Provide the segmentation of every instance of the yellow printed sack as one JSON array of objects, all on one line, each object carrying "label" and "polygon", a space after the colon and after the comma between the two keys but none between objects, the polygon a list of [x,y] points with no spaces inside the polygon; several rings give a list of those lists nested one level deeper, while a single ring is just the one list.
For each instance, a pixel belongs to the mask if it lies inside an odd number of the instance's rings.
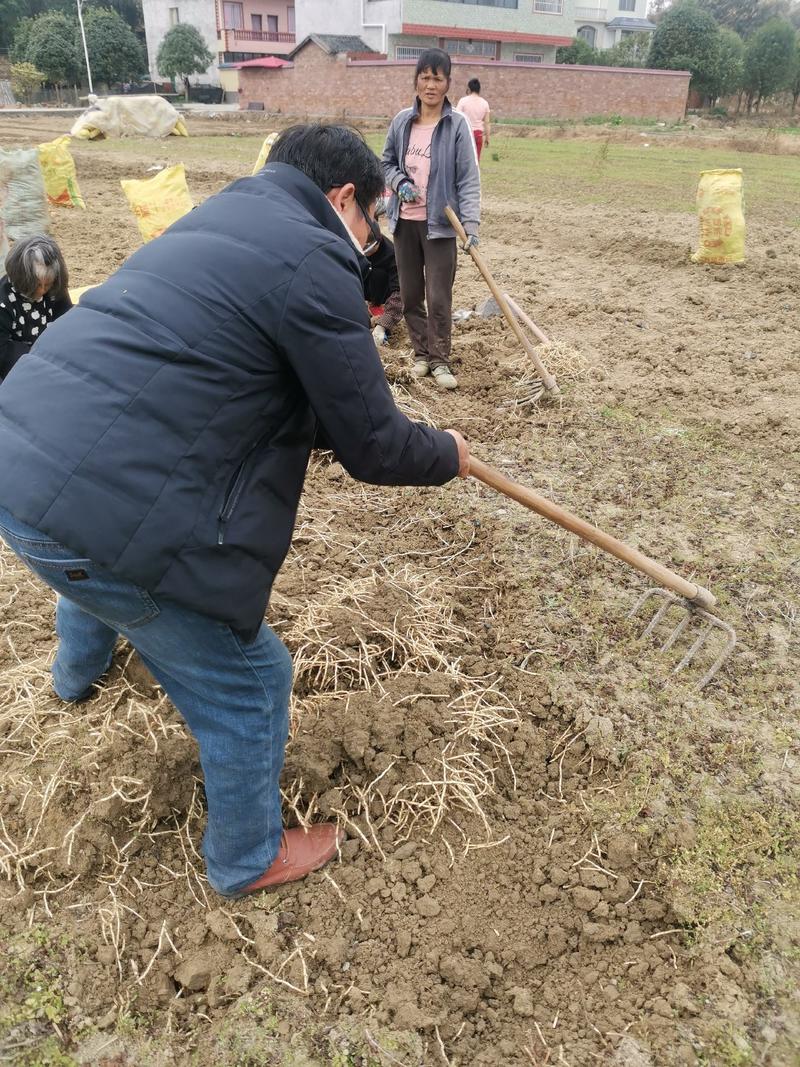
[{"label": "yellow printed sack", "polygon": [[258,157],[252,173],[254,175],[264,166],[269,155],[272,146],[279,136],[279,132],[271,132],[265,139],[263,143]]},{"label": "yellow printed sack", "polygon": [[95,283],[95,284],[78,287],[69,287],[69,296],[74,306],[79,303],[85,293],[98,286],[101,283]]},{"label": "yellow printed sack", "polygon": [[85,210],[85,202],[79,190],[74,160],[69,149],[70,137],[66,135],[49,142],[38,144],[39,161],[43,176],[48,199],[51,204],[59,206],[77,207]]},{"label": "yellow printed sack", "polygon": [[121,180],[121,186],[136,217],[139,229],[144,243],[160,235],[167,228],[192,209],[193,205],[186,182],[184,165],[179,163],[162,171],[151,179],[135,180]]},{"label": "yellow printed sack", "polygon": [[745,225],[742,189],[742,169],[736,168],[702,171],[697,192],[697,205],[700,234],[700,247],[691,257],[692,261],[698,263],[730,264],[743,262],[745,258]]}]

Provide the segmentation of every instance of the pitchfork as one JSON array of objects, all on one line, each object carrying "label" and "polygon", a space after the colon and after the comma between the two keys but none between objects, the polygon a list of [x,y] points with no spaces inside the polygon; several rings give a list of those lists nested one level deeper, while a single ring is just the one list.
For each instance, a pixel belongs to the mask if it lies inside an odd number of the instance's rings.
[{"label": "pitchfork", "polygon": [[[534,386],[534,394],[530,399],[537,400],[544,394],[552,398],[560,395],[560,390],[554,378],[545,367],[530,340],[523,331],[518,319],[525,323],[540,341],[549,345],[549,341],[507,295],[502,293],[479,251],[473,246],[469,246],[469,253],[488,286],[500,310],[521,346],[531,360],[540,380]],[[452,208],[448,204],[445,208],[445,214],[463,245],[466,246],[468,238],[463,226]]]},{"label": "pitchfork", "polygon": [[685,609],[686,613],[668,635],[659,649],[663,652],[670,650],[694,621],[701,622],[700,632],[673,671],[676,675],[692,662],[715,630],[720,630],[727,636],[722,650],[697,683],[696,688],[701,689],[713,678],[736,644],[736,630],[708,610],[715,606],[717,600],[710,591],[681,577],[636,549],[574,515],[528,488],[516,483],[482,461],[470,457],[469,473],[488,486],[623,561],[656,581],[660,587],[647,590],[635,604],[628,617],[633,618],[651,597],[658,597],[664,600],[641,635],[648,638],[673,606]]}]

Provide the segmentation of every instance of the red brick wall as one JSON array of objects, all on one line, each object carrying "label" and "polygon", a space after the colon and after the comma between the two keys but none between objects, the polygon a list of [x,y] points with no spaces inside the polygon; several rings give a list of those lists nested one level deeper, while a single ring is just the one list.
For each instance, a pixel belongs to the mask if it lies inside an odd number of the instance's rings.
[{"label": "red brick wall", "polygon": [[[451,100],[465,94],[468,79],[478,76],[495,118],[551,118],[580,119],[589,116],[606,115],[674,121],[684,116],[690,73],[542,64],[528,66],[496,62],[454,62]],[[240,106],[246,108],[250,101],[263,102],[266,111],[295,116],[349,118],[389,117],[412,102],[413,62],[348,62],[344,55],[334,58],[311,43],[296,56],[293,66],[277,70],[246,68],[240,70]]]}]

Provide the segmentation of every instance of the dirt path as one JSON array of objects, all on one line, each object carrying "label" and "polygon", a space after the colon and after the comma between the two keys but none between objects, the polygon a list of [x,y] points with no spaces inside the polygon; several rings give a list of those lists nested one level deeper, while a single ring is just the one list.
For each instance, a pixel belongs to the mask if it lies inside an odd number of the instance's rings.
[{"label": "dirt path", "polygon": [[[18,1008],[0,1027],[0,1043],[22,1062],[49,1043],[82,1063],[375,1063],[528,1066],[793,1064],[800,1037],[797,1009],[797,725],[798,393],[800,232],[775,218],[752,224],[745,267],[690,267],[693,216],[543,201],[532,190],[485,203],[483,251],[502,282],[560,345],[550,356],[565,393],[562,407],[520,405],[523,365],[502,323],[469,319],[455,334],[459,393],[442,398],[428,382],[411,384],[403,343],[389,351],[386,374],[409,413],[466,431],[476,454],[713,589],[741,644],[715,684],[700,695],[660,657],[640,645],[626,613],[644,584],[624,568],[472,482],[435,491],[374,489],[356,484],[324,456],[312,464],[293,549],[276,589],[269,617],[296,655],[294,730],[286,772],[287,805],[296,819],[316,810],[346,819],[350,835],[340,864],[300,885],[231,906],[213,897],[201,875],[202,792],[195,749],[164,697],[124,647],[104,693],[84,706],[64,708],[50,697],[46,663],[53,650],[51,601],[6,552],[2,557],[2,804],[3,926],[9,949],[0,988]],[[93,212],[52,216],[78,285],[101,280],[138,245],[117,181],[149,156],[78,146],[80,181]],[[189,179],[197,199],[244,172],[238,160],[193,165]],[[483,283],[465,259],[457,276],[457,306],[470,307],[484,296]]]}]

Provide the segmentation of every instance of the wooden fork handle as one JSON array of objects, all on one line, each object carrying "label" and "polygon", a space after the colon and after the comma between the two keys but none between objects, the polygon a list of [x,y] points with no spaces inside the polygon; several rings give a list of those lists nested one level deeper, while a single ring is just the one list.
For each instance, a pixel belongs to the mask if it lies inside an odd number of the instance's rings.
[{"label": "wooden fork handle", "polygon": [[669,589],[698,607],[708,610],[715,605],[716,599],[710,591],[683,578],[656,561],[651,559],[636,549],[569,512],[528,488],[515,482],[480,460],[470,456],[469,473],[489,487],[514,500],[552,522],[596,546],[650,577],[662,587]]}]

